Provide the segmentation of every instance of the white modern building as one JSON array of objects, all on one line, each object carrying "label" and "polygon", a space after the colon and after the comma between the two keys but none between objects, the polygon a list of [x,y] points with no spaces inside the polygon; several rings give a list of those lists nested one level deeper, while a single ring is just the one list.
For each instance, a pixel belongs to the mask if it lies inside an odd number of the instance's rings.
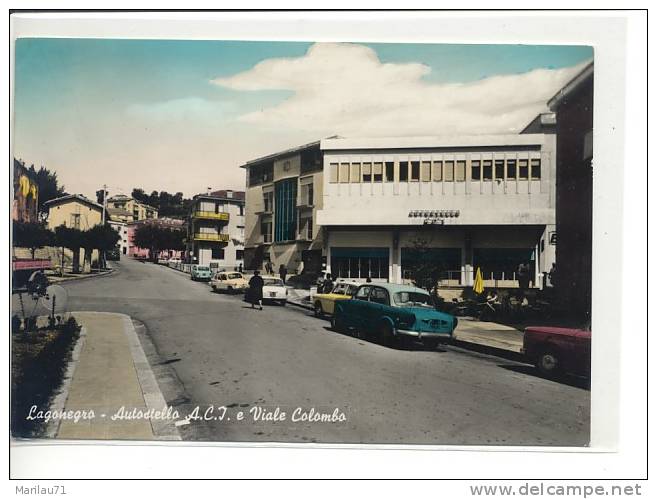
[{"label": "white modern building", "polygon": [[441,285],[472,286],[477,267],[481,269],[487,286],[517,286],[516,270],[521,262],[530,265],[533,286],[542,286],[542,273],[549,271],[555,256],[552,234],[555,230],[555,157],[556,145],[553,119],[547,114],[525,130],[548,132],[509,135],[356,139],[332,138],[321,141],[324,168],[323,207],[317,214],[317,223],[324,231],[324,251],[327,271],[338,277],[360,280],[403,282],[410,278],[410,270],[427,258],[439,265]]},{"label": "white modern building", "polygon": [[187,254],[190,262],[207,265],[214,269],[222,269],[231,270],[243,264],[244,254],[244,213],[245,195],[244,191],[221,190],[194,196],[190,209],[187,225]]}]

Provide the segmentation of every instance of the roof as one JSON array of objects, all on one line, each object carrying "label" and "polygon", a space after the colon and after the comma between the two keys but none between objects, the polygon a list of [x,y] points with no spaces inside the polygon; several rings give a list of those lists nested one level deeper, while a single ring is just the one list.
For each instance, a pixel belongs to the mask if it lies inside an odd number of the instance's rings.
[{"label": "roof", "polygon": [[556,129],[556,113],[552,112],[545,112],[539,114],[520,132],[521,134],[534,133],[544,133],[546,129],[553,130],[551,129]]},{"label": "roof", "polygon": [[113,208],[110,207],[106,208],[108,214],[111,215],[116,215],[133,216],[133,213],[127,210],[120,208]]},{"label": "roof", "polygon": [[70,201],[72,202],[76,201],[87,205],[102,212],[103,206],[87,198],[81,194],[69,194],[58,198],[52,199],[44,203],[44,206],[48,206],[60,204],[65,203]]},{"label": "roof", "polygon": [[[309,149],[321,147],[320,146],[321,141],[316,141],[302,145],[294,147],[286,150],[271,154],[255,159],[248,161],[243,165],[240,166],[240,168],[246,168],[262,162],[271,161],[278,158],[291,155]],[[331,138],[335,138],[338,136],[334,136]]]},{"label": "roof", "polygon": [[555,111],[560,106],[564,99],[580,88],[585,83],[593,78],[594,70],[594,63],[592,61],[584,67],[583,70],[572,79],[553,96],[547,103],[550,110]]},{"label": "roof", "polygon": [[356,150],[379,149],[419,149],[442,148],[488,147],[503,146],[542,146],[545,141],[545,134],[497,134],[493,135],[473,135],[439,136],[395,137],[349,138],[331,138],[321,140],[321,150]]},{"label": "roof", "polygon": [[[208,194],[199,194],[195,195],[192,199],[194,200],[201,199],[218,200],[227,201],[234,201],[244,203],[245,199],[245,191],[220,190],[218,191],[214,191]],[[233,196],[228,198],[228,192],[232,192]]]},{"label": "roof", "polygon": [[381,287],[385,289],[390,293],[403,292],[401,291],[410,292],[416,292],[427,295],[430,293],[423,289],[419,288],[409,285],[390,283],[383,283],[374,282],[370,283],[364,283],[367,285],[371,285]]},{"label": "roof", "polygon": [[125,202],[133,200],[138,204],[150,208],[154,210],[158,210],[158,208],[148,204],[133,197],[122,194],[116,194],[118,195],[111,196],[107,198],[107,202]]}]

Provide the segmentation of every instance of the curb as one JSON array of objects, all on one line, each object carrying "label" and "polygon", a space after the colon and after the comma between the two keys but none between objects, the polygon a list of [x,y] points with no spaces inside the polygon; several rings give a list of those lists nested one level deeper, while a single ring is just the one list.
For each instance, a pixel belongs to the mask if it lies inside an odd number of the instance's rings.
[{"label": "curb", "polygon": [[290,301],[288,298],[287,303],[298,307],[301,308],[303,308],[307,310],[314,311],[314,310],[313,306],[309,304],[307,306],[306,304],[291,300]]},{"label": "curb", "polygon": [[114,273],[115,269],[110,269],[105,272],[94,274],[87,274],[68,278],[64,278],[61,280],[53,282],[52,284],[60,284],[78,280],[87,279],[97,277],[104,277],[110,275]]},{"label": "curb", "polygon": [[[66,369],[61,385],[57,394],[53,399],[48,409],[53,413],[64,412],[66,402],[68,398],[70,386],[72,380],[86,339],[86,328],[82,327],[79,333],[79,337],[75,345],[71,354],[71,358]],[[62,419],[60,418],[54,418],[46,427],[44,434],[45,438],[55,438],[58,433]]]}]

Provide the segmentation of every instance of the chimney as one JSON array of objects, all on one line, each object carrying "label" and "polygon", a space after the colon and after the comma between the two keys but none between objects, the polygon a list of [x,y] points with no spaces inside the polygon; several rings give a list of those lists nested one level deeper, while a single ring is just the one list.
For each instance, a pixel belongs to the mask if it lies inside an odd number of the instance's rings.
[{"label": "chimney", "polygon": [[212,188],[211,187],[207,187],[207,194],[210,195],[212,191]]}]

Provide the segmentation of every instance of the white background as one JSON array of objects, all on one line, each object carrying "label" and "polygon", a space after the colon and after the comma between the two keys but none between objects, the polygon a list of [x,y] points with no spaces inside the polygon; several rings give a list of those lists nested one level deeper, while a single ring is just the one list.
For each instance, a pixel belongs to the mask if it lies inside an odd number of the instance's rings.
[{"label": "white background", "polygon": [[[145,446],[111,443],[64,445],[11,443],[11,473],[13,477],[92,478],[299,478],[346,477],[482,479],[613,478],[641,479],[647,475],[646,451],[647,405],[646,282],[648,259],[646,252],[647,165],[646,134],[646,14],[641,12],[339,12],[279,13],[168,13],[60,14],[14,16],[13,36],[51,36],[210,39],[467,43],[584,44],[595,47],[594,226],[594,274],[592,410],[592,449],[550,449],[363,446],[281,446],[202,444],[158,444]],[[113,482],[104,484],[75,482],[66,487],[69,497],[115,497],[120,491],[129,494],[162,492],[165,497],[208,490],[206,484]],[[469,497],[468,481],[432,483],[424,493],[449,497]],[[351,484],[348,494],[372,493],[368,483]],[[7,492],[13,494],[16,485],[65,483],[25,481],[6,483]],[[224,485],[214,483],[209,490],[216,497],[229,492]],[[309,484],[310,492],[332,493],[331,486]],[[411,494],[408,484],[399,489],[386,484],[387,493]],[[265,490],[289,490],[288,484],[266,484]],[[252,484],[237,484],[234,493],[252,491]],[[115,4],[111,8],[135,8],[126,2]],[[161,7],[175,8],[180,6],[157,4]]]}]

